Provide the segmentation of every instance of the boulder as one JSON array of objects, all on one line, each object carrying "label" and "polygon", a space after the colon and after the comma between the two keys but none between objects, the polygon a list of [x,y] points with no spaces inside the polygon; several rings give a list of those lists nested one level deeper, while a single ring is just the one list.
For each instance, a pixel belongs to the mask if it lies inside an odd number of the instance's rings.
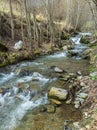
[{"label": "boulder", "polygon": [[68,95],[68,91],[64,89],[52,87],[49,92],[49,97],[60,100],[66,100]]},{"label": "boulder", "polygon": [[14,48],[16,50],[22,50],[23,49],[23,45],[24,45],[23,41],[19,40],[21,41],[17,41],[19,42],[15,43]]}]

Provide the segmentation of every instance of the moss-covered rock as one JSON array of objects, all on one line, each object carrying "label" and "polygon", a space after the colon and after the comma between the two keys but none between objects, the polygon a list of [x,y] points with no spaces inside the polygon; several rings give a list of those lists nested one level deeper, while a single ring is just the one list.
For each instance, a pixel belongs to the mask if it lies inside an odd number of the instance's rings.
[{"label": "moss-covered rock", "polygon": [[81,43],[88,44],[90,43],[90,38],[87,36],[83,36],[80,41]]}]

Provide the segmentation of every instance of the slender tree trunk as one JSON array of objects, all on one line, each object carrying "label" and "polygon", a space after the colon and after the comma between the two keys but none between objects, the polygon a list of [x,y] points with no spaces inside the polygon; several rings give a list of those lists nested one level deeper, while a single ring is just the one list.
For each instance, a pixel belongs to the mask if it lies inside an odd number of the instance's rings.
[{"label": "slender tree trunk", "polygon": [[29,51],[32,51],[32,34],[31,25],[31,21],[30,18],[31,20],[30,16],[30,12],[28,10],[28,4],[27,0],[24,0],[25,11],[26,15],[27,26],[28,34],[30,42]]},{"label": "slender tree trunk", "polygon": [[77,28],[80,16],[80,2],[81,1],[77,0],[77,16],[75,26],[74,30],[75,29],[76,31]]},{"label": "slender tree trunk", "polygon": [[39,37],[39,35],[38,28],[36,16],[36,10],[34,8],[33,6],[33,21],[34,27],[33,25],[34,37],[35,42],[37,39],[37,46],[36,44],[37,48],[40,42]]},{"label": "slender tree trunk", "polygon": [[47,0],[47,9],[48,17],[48,21],[50,33],[50,39],[51,43],[51,47],[52,49],[55,41],[54,37],[55,39],[54,34],[53,20],[52,12],[50,0]]},{"label": "slender tree trunk", "polygon": [[22,4],[20,4],[21,16],[21,32],[23,43],[25,44],[24,32],[23,23],[23,8]]},{"label": "slender tree trunk", "polygon": [[12,0],[9,0],[10,9],[11,21],[11,35],[13,40],[14,40],[15,34],[14,30],[14,26],[13,13],[12,4]]}]

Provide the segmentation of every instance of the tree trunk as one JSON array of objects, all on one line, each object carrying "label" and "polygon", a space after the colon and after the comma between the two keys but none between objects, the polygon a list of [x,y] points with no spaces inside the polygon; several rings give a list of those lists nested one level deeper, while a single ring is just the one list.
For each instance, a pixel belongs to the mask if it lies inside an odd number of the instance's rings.
[{"label": "tree trunk", "polygon": [[31,25],[30,16],[30,12],[28,11],[28,7],[27,0],[24,0],[25,11],[26,15],[27,27],[29,39],[30,42],[29,47],[29,51],[32,51],[32,34]]},{"label": "tree trunk", "polygon": [[90,0],[86,0],[88,3],[93,17],[95,23],[95,27],[97,30],[97,23],[95,15],[95,12],[92,6],[92,4]]},{"label": "tree trunk", "polygon": [[13,13],[12,4],[12,0],[9,0],[10,11],[11,19],[11,34],[13,41],[15,36],[14,30],[14,26]]}]

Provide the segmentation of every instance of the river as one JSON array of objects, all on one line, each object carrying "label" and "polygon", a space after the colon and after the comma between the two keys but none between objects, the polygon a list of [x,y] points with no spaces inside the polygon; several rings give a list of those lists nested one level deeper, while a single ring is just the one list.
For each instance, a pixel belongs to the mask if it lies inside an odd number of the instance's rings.
[{"label": "river", "polygon": [[[3,88],[3,93],[0,93],[0,130],[15,130],[13,129],[20,130],[34,130],[34,128],[30,125],[36,125],[32,123],[34,115],[32,113],[35,108],[41,105],[49,103],[48,102],[48,98],[47,94],[49,86],[56,86],[54,87],[61,85],[59,81],[58,82],[58,77],[56,73],[53,72],[52,67],[57,66],[69,72],[74,72],[80,71],[83,75],[87,75],[88,73],[88,68],[89,64],[88,60],[83,59],[80,55],[87,47],[86,45],[80,43],[80,38],[81,40],[82,35],[89,35],[86,33],[80,33],[80,34],[76,36],[69,39],[76,43],[71,51],[78,52],[78,56],[68,57],[68,52],[66,51],[59,52],[51,55],[42,57],[37,59],[33,61],[29,61],[23,62],[0,69],[0,88]],[[69,106],[65,106],[65,109],[60,111],[66,111],[62,113],[61,114],[60,120],[61,122],[64,120],[69,118],[74,119],[75,117],[79,119],[80,113],[77,109],[76,111],[71,105]],[[26,116],[27,120],[25,122],[24,120]],[[36,130],[43,130],[42,128],[40,129],[35,129]],[[74,112],[71,117],[72,110]],[[57,115],[55,115],[56,120],[57,119]],[[66,117],[63,117],[65,113]],[[50,117],[48,115],[48,118],[52,118]],[[52,128],[51,129],[55,130],[56,129]],[[45,119],[46,118],[45,116],[47,115],[44,115]],[[59,129],[57,130],[61,130],[61,128]],[[57,120],[56,123],[58,124]],[[49,127],[49,122],[48,125]]]}]

